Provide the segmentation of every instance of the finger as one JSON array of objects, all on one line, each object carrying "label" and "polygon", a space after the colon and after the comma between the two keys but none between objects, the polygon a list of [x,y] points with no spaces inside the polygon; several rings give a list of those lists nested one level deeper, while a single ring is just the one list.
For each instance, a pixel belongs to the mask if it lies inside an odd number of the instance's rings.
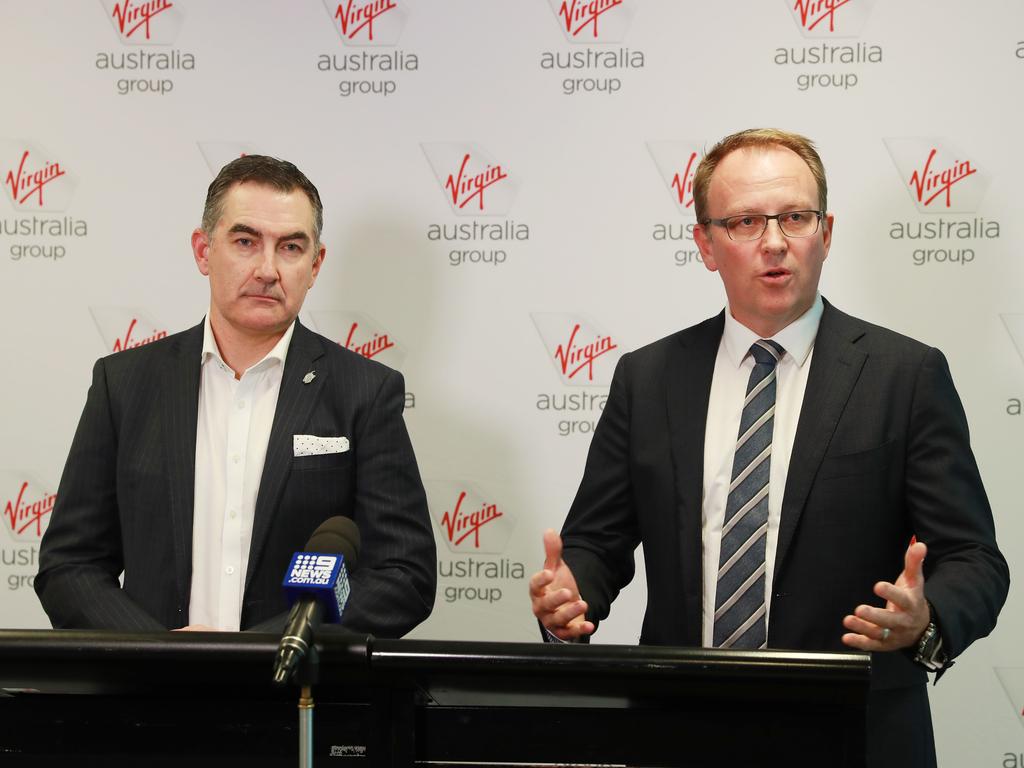
[{"label": "finger", "polygon": [[907,549],[905,555],[905,565],[903,575],[903,581],[906,586],[918,587],[924,585],[923,564],[927,552],[927,548],[925,544],[921,542],[914,542]]},{"label": "finger", "polygon": [[552,614],[556,612],[564,606],[573,604],[581,601],[578,596],[574,595],[567,589],[550,590],[538,598],[535,602],[539,609],[546,614]]},{"label": "finger", "polygon": [[554,579],[554,573],[546,569],[537,572],[531,576],[529,583],[529,589],[532,596],[540,597],[546,588],[551,584]]},{"label": "finger", "polygon": [[548,529],[543,533],[543,538],[545,553],[545,559],[544,568],[550,570],[555,571],[561,561],[562,547],[562,541],[557,532],[552,529]]},{"label": "finger", "polygon": [[595,628],[592,622],[586,621],[581,621],[564,628],[553,630],[549,628],[550,632],[560,639],[567,641],[575,640],[581,637],[592,634]]},{"label": "finger", "polygon": [[563,604],[556,610],[550,613],[548,617],[551,624],[558,627],[565,627],[570,625],[574,622],[584,621],[587,608],[586,602],[579,600],[574,600]]},{"label": "finger", "polygon": [[857,615],[849,615],[844,618],[843,623],[844,627],[851,632],[858,634],[879,642],[883,642],[888,639],[887,628],[891,634],[892,628],[886,626],[866,619]]},{"label": "finger", "polygon": [[904,611],[912,611],[920,601],[919,589],[914,587],[905,588],[886,582],[878,582],[875,586],[873,590],[875,594],[884,599],[890,604]]},{"label": "finger", "polygon": [[574,623],[585,621],[586,604],[582,601],[571,601],[559,605],[556,610],[538,612],[537,617],[546,628],[552,631],[565,628]]},{"label": "finger", "polygon": [[854,633],[844,633],[841,639],[844,645],[863,651],[879,651],[884,650],[883,646],[878,642],[860,634]]}]

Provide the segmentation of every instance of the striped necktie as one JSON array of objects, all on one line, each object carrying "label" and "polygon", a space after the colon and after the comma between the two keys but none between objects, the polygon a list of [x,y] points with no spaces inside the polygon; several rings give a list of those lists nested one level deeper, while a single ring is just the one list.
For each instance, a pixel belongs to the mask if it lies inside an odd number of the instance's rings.
[{"label": "striped necktie", "polygon": [[767,532],[770,459],[776,397],[776,366],[785,349],[773,341],[759,340],[752,345],[750,352],[755,361],[748,383],[740,423],[723,526],[716,595],[713,640],[714,647],[756,649],[766,647],[765,552]]}]

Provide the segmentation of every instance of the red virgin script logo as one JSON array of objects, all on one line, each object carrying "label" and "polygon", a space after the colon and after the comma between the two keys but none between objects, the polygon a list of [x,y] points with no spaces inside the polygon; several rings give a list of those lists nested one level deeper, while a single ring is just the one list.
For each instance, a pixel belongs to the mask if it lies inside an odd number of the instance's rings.
[{"label": "red virgin script logo", "polygon": [[115,4],[112,14],[119,32],[126,38],[131,38],[137,32],[142,30],[142,37],[147,41],[151,40],[151,20],[159,14],[172,8],[174,4],[166,0],[151,0],[141,3],[126,0]]},{"label": "red virgin script logo", "polygon": [[479,508],[467,513],[462,507],[467,495],[466,491],[461,491],[456,502],[453,512],[446,510],[442,517],[441,523],[449,543],[453,546],[459,546],[471,536],[473,549],[480,549],[480,529],[485,525],[503,517],[503,513],[495,505],[484,502]]},{"label": "red virgin script logo", "polygon": [[9,189],[13,200],[20,205],[26,203],[30,198],[35,197],[36,203],[40,208],[44,205],[43,191],[45,186],[66,174],[59,162],[46,162],[41,169],[30,170],[27,168],[30,154],[26,149],[22,154],[16,170],[8,170],[5,179],[5,184]]},{"label": "red virgin script logo", "polygon": [[369,41],[374,41],[374,21],[383,14],[398,7],[393,0],[376,0],[359,4],[351,0],[347,0],[347,3],[339,3],[333,17],[339,21],[342,34],[349,39],[353,39],[361,32],[365,30]]},{"label": "red virgin script logo", "polygon": [[594,362],[603,355],[618,348],[609,336],[598,336],[596,340],[580,347],[576,341],[581,325],[577,323],[573,327],[566,344],[559,344],[555,352],[555,358],[563,375],[570,380],[582,371],[586,372],[587,381],[593,381],[594,373]]},{"label": "red virgin script logo", "polygon": [[450,195],[452,204],[460,209],[464,209],[466,205],[475,200],[479,211],[484,211],[484,190],[493,185],[507,178],[508,174],[502,169],[501,165],[487,165],[484,170],[474,175],[467,174],[467,167],[470,161],[470,154],[466,152],[456,174],[449,174],[444,186]]},{"label": "red virgin script logo", "polygon": [[352,322],[343,346],[361,355],[366,358],[371,359],[383,352],[396,346],[386,333],[381,334],[374,332],[371,339],[359,342],[356,338],[356,333],[359,327],[359,322]]},{"label": "red virgin script logo", "polygon": [[51,512],[55,504],[56,494],[45,493],[41,499],[30,503],[26,502],[25,494],[30,484],[26,481],[21,484],[16,500],[7,500],[4,510],[4,519],[10,531],[16,536],[30,536],[41,537],[43,532],[42,519]]},{"label": "red virgin script logo", "polygon": [[623,4],[623,0],[570,0],[561,2],[558,14],[563,23],[568,34],[575,37],[589,28],[593,38],[599,38],[598,22],[601,15]]},{"label": "red virgin script logo", "polygon": [[168,334],[166,330],[153,331],[151,334],[140,338],[135,336],[136,328],[138,324],[137,318],[132,318],[123,337],[117,337],[112,347],[112,352],[119,352],[128,349],[139,347],[153,342],[166,337]]},{"label": "red virgin script logo", "polygon": [[835,15],[837,10],[853,0],[797,0],[793,7],[798,12],[801,25],[808,31],[813,31],[821,25],[827,22],[828,32],[835,32]]},{"label": "red virgin script logo", "polygon": [[682,175],[677,172],[673,177],[671,184],[672,189],[675,191],[679,205],[686,208],[692,207],[693,203],[693,179],[696,168],[697,160],[698,156],[696,152],[692,152],[687,162],[686,167]]},{"label": "red virgin script logo", "polygon": [[932,147],[922,169],[913,171],[909,183],[914,192],[917,201],[925,206],[929,205],[938,198],[944,196],[946,209],[953,205],[951,191],[954,185],[976,173],[977,169],[973,168],[969,160],[965,161],[956,160],[951,166],[939,169],[933,167],[933,162],[937,153],[936,149]]}]

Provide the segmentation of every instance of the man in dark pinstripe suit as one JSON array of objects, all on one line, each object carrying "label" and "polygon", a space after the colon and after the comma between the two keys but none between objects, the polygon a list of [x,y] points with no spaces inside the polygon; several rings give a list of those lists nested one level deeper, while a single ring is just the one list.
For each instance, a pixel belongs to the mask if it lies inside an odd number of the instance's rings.
[{"label": "man in dark pinstripe suit", "polygon": [[399,373],[353,353],[301,326],[296,317],[323,264],[322,207],[316,187],[290,162],[249,155],[226,165],[209,188],[202,226],[191,235],[196,264],[211,286],[210,311],[203,323],[182,333],[99,360],[63,475],[50,525],[42,541],[36,591],[54,627],[136,630],[278,628],[287,605],[280,584],[289,559],[322,520],[339,514],[352,518],[361,530],[362,551],[342,625],[384,636],[401,636],[427,617],[434,601],[436,554],[424,492],[403,418],[404,382]]}]

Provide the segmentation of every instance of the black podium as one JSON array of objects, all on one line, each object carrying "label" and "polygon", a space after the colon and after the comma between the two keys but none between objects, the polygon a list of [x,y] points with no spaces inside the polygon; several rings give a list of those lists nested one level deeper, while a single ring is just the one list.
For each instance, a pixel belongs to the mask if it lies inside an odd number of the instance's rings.
[{"label": "black podium", "polygon": [[[316,704],[315,757],[317,766],[593,765],[668,766],[864,766],[864,713],[870,666],[867,654],[720,651],[659,647],[391,640],[324,632],[318,640],[319,681],[314,690]],[[95,632],[0,630],[0,765],[209,766],[294,766],[298,758],[297,689],[276,689],[270,682],[277,637],[247,633],[185,633],[129,634]]]}]

